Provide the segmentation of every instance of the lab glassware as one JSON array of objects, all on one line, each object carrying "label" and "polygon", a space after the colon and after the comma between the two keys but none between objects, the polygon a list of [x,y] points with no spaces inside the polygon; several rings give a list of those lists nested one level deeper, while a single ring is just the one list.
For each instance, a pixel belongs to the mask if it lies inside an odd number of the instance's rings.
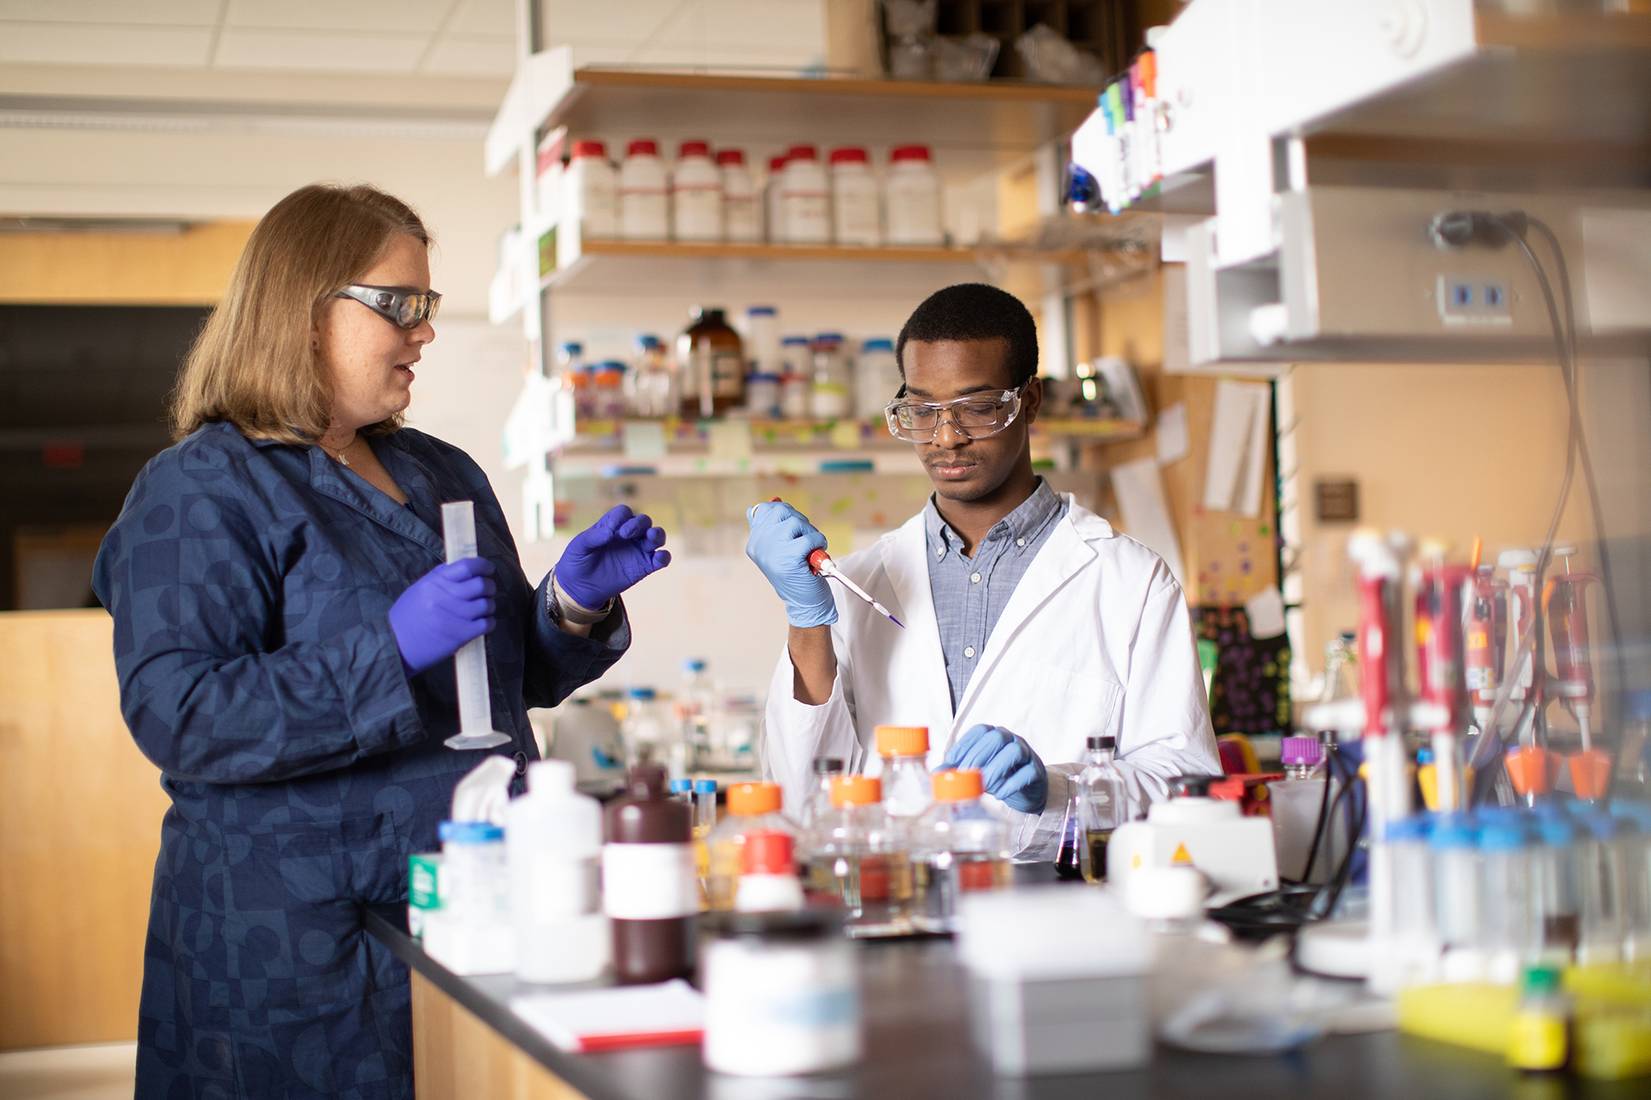
[{"label": "lab glassware", "polygon": [[[447,747],[460,751],[486,749],[509,743],[513,738],[493,728],[487,667],[485,636],[479,636],[461,646],[455,655],[460,725],[459,732],[444,742]],[[473,504],[470,500],[442,504],[442,516],[446,559],[449,563],[478,555]]]},{"label": "lab glassware", "polygon": [[1113,736],[1093,736],[1088,738],[1084,766],[1078,777],[1078,785],[1082,795],[1081,821],[1084,847],[1080,859],[1082,876],[1092,884],[1106,879],[1107,849],[1113,831],[1125,821],[1124,788],[1114,763],[1116,740]]}]

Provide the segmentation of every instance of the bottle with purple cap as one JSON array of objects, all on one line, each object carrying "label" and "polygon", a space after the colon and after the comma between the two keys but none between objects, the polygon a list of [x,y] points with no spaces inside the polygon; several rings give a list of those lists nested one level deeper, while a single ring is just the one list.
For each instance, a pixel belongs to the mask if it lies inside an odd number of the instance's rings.
[{"label": "bottle with purple cap", "polygon": [[[1325,747],[1318,738],[1310,736],[1290,736],[1281,741],[1281,764],[1286,778],[1268,784],[1278,866],[1282,876],[1300,882],[1323,882],[1329,879],[1345,850],[1345,825],[1338,820],[1325,821],[1326,836],[1315,846],[1314,839],[1320,825],[1321,811],[1329,812],[1325,786],[1332,781],[1325,766]],[[1338,784],[1333,784],[1327,797],[1333,802]]]}]

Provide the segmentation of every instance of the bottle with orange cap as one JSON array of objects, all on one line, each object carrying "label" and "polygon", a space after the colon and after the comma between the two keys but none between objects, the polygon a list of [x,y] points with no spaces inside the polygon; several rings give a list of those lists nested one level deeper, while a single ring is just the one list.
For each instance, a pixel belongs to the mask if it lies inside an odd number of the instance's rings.
[{"label": "bottle with orange cap", "polygon": [[708,859],[707,892],[708,908],[714,911],[733,909],[742,865],[742,852],[748,836],[754,831],[781,832],[795,838],[797,829],[781,812],[781,789],[778,784],[765,782],[735,783],[727,788],[726,814],[707,836]]},{"label": "bottle with orange cap", "polygon": [[933,782],[927,761],[929,749],[929,731],[926,726],[876,726],[875,733],[877,751],[882,760],[883,806],[890,817],[913,820],[927,810],[933,802]]},{"label": "bottle with orange cap", "polygon": [[857,774],[836,777],[832,782],[832,811],[818,820],[805,837],[807,857],[806,892],[811,903],[839,903],[847,910],[849,934],[857,936],[899,935],[911,931],[912,873],[902,834],[882,807],[883,786],[880,778]]},{"label": "bottle with orange cap", "polygon": [[911,850],[915,893],[913,923],[920,930],[947,934],[956,930],[958,900],[963,894],[1006,887],[1012,879],[1008,822],[982,803],[983,779],[979,769],[950,769],[933,776],[934,805],[917,819],[912,829]]}]

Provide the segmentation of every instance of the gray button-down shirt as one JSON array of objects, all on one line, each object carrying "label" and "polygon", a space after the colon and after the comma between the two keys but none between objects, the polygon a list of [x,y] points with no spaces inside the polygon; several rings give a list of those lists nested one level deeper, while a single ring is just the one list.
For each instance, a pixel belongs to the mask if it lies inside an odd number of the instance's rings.
[{"label": "gray button-down shirt", "polygon": [[1069,507],[1066,498],[1055,493],[1041,477],[1028,499],[995,525],[976,546],[973,559],[963,554],[961,537],[943,520],[931,496],[924,512],[931,589],[954,713],[984,650],[988,637],[1040,548]]}]

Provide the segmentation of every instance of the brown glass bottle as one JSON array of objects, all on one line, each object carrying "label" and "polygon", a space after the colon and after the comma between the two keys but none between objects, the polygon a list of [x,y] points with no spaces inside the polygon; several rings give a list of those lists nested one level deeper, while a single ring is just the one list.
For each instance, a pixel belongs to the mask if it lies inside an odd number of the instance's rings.
[{"label": "brown glass bottle", "polygon": [[681,414],[686,418],[706,418],[725,415],[729,410],[744,406],[746,367],[742,342],[737,332],[729,325],[721,308],[695,307],[692,322],[677,338],[676,355],[682,398]]},{"label": "brown glass bottle", "polygon": [[691,975],[694,968],[695,922],[698,910],[698,889],[691,837],[691,809],[667,798],[666,771],[658,765],[641,765],[628,771],[626,793],[606,807],[603,864],[604,910],[610,919],[615,974],[621,983],[653,983]]}]

